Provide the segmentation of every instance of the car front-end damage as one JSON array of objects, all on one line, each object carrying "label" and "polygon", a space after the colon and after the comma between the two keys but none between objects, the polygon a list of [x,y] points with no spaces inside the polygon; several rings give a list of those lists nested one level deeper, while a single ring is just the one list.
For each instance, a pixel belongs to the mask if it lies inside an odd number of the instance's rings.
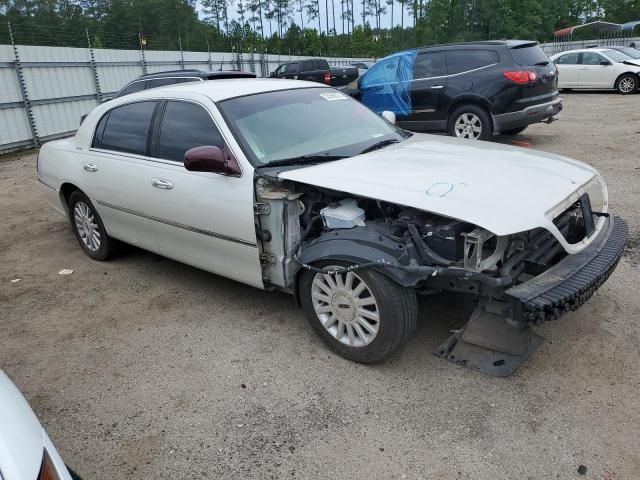
[{"label": "car front-end damage", "polygon": [[[297,279],[304,270],[331,275],[346,270],[374,269],[404,287],[422,291],[447,290],[477,295],[478,304],[467,324],[448,338],[436,349],[435,354],[463,366],[500,376],[508,375],[534,351],[542,340],[530,328],[578,308],[601,286],[615,268],[629,236],[625,222],[608,214],[608,196],[605,183],[595,170],[577,162],[562,171],[556,168],[550,182],[562,180],[554,195],[528,204],[528,210],[518,217],[504,219],[515,206],[499,204],[494,186],[483,186],[487,194],[466,207],[448,185],[434,184],[426,189],[426,202],[419,204],[413,200],[411,178],[406,177],[407,204],[387,200],[383,188],[358,178],[350,192],[328,188],[332,182],[323,178],[323,173],[335,174],[326,164],[283,172],[263,170],[257,179],[257,232],[263,248],[265,284],[297,293]],[[442,199],[451,201],[452,208],[464,213],[464,218],[442,214],[447,204]],[[328,260],[339,261],[347,268],[317,267]],[[370,195],[363,195],[368,185],[372,186]],[[540,170],[554,168],[542,164]],[[561,198],[556,192],[565,187]],[[487,216],[493,207],[495,217]],[[469,187],[471,181],[459,182]],[[370,168],[375,171],[375,159]],[[492,224],[495,233],[485,223]]]}]

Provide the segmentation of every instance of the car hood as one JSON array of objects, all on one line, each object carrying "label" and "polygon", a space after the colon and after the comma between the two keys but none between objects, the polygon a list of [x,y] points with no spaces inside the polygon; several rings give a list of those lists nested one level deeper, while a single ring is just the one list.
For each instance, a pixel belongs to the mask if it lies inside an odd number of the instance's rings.
[{"label": "car hood", "polygon": [[468,222],[484,228],[498,235],[506,235],[541,227],[554,230],[550,211],[564,202],[575,201],[575,192],[598,175],[596,170],[586,164],[560,156],[533,150],[490,143],[415,133],[411,138],[392,146],[369,153],[337,161],[280,172],[277,177],[284,179],[333,190],[407,206]]},{"label": "car hood", "polygon": [[0,370],[0,467],[1,477],[6,480],[19,479],[36,479],[40,468],[44,449],[44,431],[32,410],[19,391],[4,373]]}]

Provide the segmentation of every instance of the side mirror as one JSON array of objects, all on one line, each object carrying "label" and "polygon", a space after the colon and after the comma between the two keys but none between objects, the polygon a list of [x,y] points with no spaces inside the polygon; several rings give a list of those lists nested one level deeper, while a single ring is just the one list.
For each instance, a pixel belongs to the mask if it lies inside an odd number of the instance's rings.
[{"label": "side mirror", "polygon": [[608,66],[612,64],[608,61],[601,61],[600,64],[602,66]]},{"label": "side mirror", "polygon": [[239,164],[226,146],[224,150],[216,146],[199,146],[191,149],[185,152],[184,163],[185,168],[189,171],[206,172],[218,173],[224,175],[238,176],[242,173]]},{"label": "side mirror", "polygon": [[383,111],[381,114],[382,117],[390,123],[395,125],[396,121],[396,117],[394,113],[390,111]]}]

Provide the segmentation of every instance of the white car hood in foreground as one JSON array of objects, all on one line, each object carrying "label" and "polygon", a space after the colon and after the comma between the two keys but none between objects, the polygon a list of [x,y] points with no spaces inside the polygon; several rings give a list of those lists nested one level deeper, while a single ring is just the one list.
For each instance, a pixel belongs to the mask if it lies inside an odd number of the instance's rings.
[{"label": "white car hood in foreground", "polygon": [[360,196],[412,207],[468,222],[484,228],[497,235],[506,235],[541,227],[546,228],[554,234],[567,250],[571,249],[552,223],[554,216],[562,212],[553,208],[576,201],[578,190],[599,174],[592,167],[577,161],[547,153],[486,142],[481,142],[415,133],[410,139],[380,150],[342,160],[281,172],[278,177],[285,179]]}]

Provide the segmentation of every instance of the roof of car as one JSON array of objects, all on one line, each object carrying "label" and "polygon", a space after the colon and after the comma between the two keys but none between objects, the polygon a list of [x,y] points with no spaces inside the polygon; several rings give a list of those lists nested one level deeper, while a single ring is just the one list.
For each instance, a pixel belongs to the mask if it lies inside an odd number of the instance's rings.
[{"label": "roof of car", "polygon": [[273,91],[307,88],[332,88],[325,85],[313,82],[294,80],[259,78],[240,78],[238,79],[224,79],[213,82],[189,82],[155,88],[134,93],[121,97],[130,99],[161,98],[167,94],[174,94],[180,92],[196,93],[208,97],[214,102],[247,95]]},{"label": "roof of car", "polygon": [[234,70],[221,71],[203,71],[195,69],[187,69],[183,70],[174,70],[152,73],[140,76],[135,80],[145,80],[158,78],[177,77],[196,77],[208,79],[227,78],[253,78],[257,75],[253,73]]},{"label": "roof of car", "polygon": [[531,45],[531,46],[538,45],[538,42],[529,40],[490,40],[488,41],[481,41],[463,42],[451,43],[428,45],[415,48],[410,50],[418,50],[436,48],[442,48],[469,47],[504,46],[511,48],[519,48]]},{"label": "roof of car", "polygon": [[605,51],[611,49],[610,47],[593,47],[589,48],[585,48],[570,50],[565,51],[552,55],[554,56],[558,56],[563,54],[574,53],[595,52],[600,52]]}]

